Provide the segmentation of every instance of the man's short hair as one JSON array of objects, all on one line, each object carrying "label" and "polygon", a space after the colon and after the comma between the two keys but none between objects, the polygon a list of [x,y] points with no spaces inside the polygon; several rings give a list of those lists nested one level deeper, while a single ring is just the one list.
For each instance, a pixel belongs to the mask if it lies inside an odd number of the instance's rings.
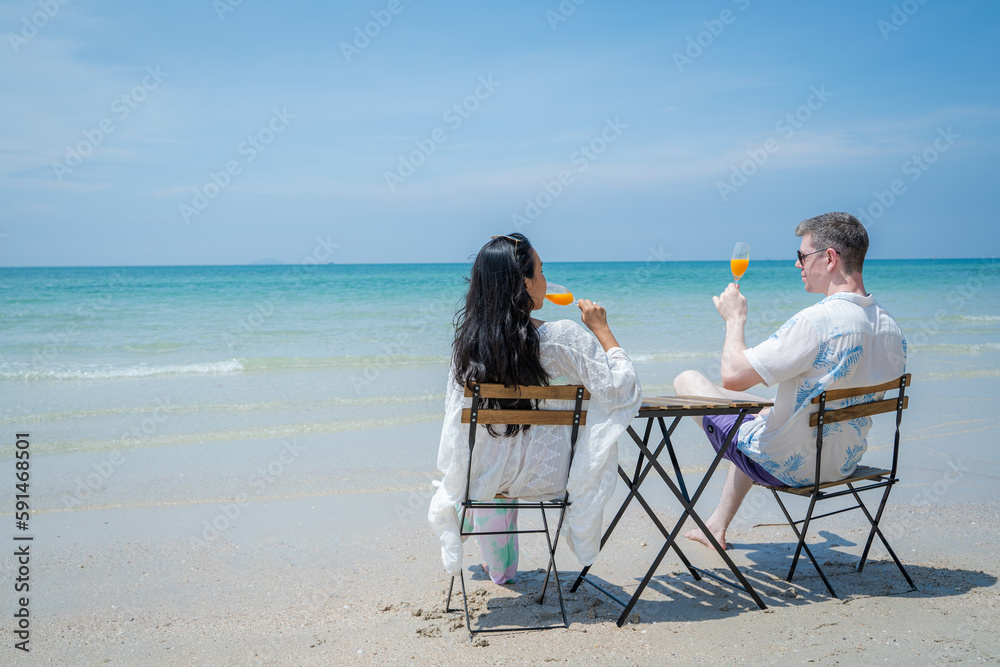
[{"label": "man's short hair", "polygon": [[843,262],[845,273],[861,273],[869,243],[868,236],[863,224],[851,214],[840,212],[830,212],[800,222],[795,231],[796,236],[812,235],[811,241],[815,250],[830,248],[835,249]]}]

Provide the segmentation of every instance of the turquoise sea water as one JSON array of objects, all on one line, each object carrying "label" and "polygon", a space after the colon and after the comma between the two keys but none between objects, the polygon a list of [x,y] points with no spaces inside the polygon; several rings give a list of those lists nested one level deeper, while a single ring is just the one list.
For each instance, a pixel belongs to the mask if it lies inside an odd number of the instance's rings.
[{"label": "turquoise sea water", "polygon": [[[133,446],[177,445],[209,441],[239,441],[307,434],[332,434],[420,422],[432,430],[440,412],[455,309],[464,292],[466,264],[445,265],[367,265],[0,269],[0,419],[9,424],[45,424],[46,441],[38,446],[54,451],[114,449],[127,440]],[[729,282],[728,262],[652,262],[642,263],[546,263],[546,277],[607,306],[613,331],[635,360],[647,394],[669,392],[672,377],[687,367],[715,375],[724,330],[710,299]],[[868,261],[865,272],[866,287],[897,318],[909,340],[910,371],[927,378],[996,376],[1000,369],[1000,271],[995,260]],[[804,291],[793,262],[753,261],[740,287],[749,301],[748,345],[761,341],[798,309],[819,300]],[[541,319],[579,318],[577,308],[546,304]],[[154,415],[170,415],[136,438],[127,438]]]},{"label": "turquoise sea water", "polygon": [[[378,358],[381,363],[437,363],[449,355],[452,316],[464,292],[465,264],[433,265],[371,265],[0,269],[0,379],[7,381],[49,379],[115,379],[156,375],[221,373],[286,368],[364,365]],[[717,353],[721,332],[711,299],[728,281],[727,262],[650,262],[646,263],[547,263],[547,278],[608,306],[611,322],[623,345],[636,356],[669,358]],[[983,354],[1000,338],[1000,272],[993,260],[868,261],[865,285],[899,321],[913,346],[957,353]],[[796,310],[818,300],[805,292],[792,262],[754,261],[741,286],[749,301],[748,344],[767,335]],[[578,318],[577,309],[546,304],[542,319]]]}]

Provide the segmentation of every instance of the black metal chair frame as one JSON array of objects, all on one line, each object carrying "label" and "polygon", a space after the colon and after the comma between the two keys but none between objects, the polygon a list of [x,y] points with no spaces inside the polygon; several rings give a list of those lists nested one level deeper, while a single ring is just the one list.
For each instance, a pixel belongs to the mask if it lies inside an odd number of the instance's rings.
[{"label": "black metal chair frame", "polygon": [[[892,486],[898,482],[897,471],[902,413],[909,403],[904,389],[910,384],[911,374],[906,374],[895,380],[879,385],[853,389],[825,391],[810,401],[819,406],[818,411],[810,416],[810,426],[817,427],[816,446],[816,471],[814,484],[806,487],[788,487],[768,486],[796,536],[798,542],[786,580],[790,583],[803,550],[818,572],[831,596],[839,598],[806,542],[808,530],[813,520],[858,509],[863,512],[871,527],[857,569],[862,572],[876,534],[913,591],[915,584],[889,543],[879,526]],[[834,482],[820,483],[824,425],[893,411],[896,415],[891,468],[887,470],[860,465],[851,476]],[[804,519],[794,520],[779,496],[779,492],[810,498]],[[899,394],[894,398],[875,399],[836,409],[827,409],[826,402],[896,390]],[[843,496],[852,495],[858,504],[823,514],[814,515],[817,503]],[[882,488],[883,493],[874,517],[860,497],[860,493]],[[832,491],[825,490],[846,485],[847,489]]]},{"label": "black metal chair frame", "polygon": [[[471,408],[464,410],[462,422],[469,423],[469,460],[465,493],[460,519],[460,533],[462,537],[480,535],[545,533],[549,554],[548,567],[538,603],[543,604],[550,576],[554,577],[563,624],[533,626],[529,627],[472,628],[468,605],[464,571],[459,572],[467,628],[472,636],[481,633],[539,630],[569,627],[555,557],[558,542],[566,511],[571,504],[568,492],[560,499],[535,502],[524,502],[512,497],[513,503],[498,503],[496,497],[491,501],[470,500],[471,469],[478,424],[564,425],[571,426],[569,469],[571,468],[580,426],[586,424],[586,412],[583,408],[583,402],[591,397],[583,385],[522,387],[507,388],[502,385],[474,384],[465,391],[472,399]],[[540,510],[543,528],[482,532],[465,529],[465,519],[470,509],[495,509]],[[575,400],[574,410],[504,409],[485,409],[482,401],[491,398],[564,399]],[[558,510],[558,521],[554,536],[550,532],[546,510]],[[445,608],[446,612],[457,611],[450,608],[455,576],[451,577]]]}]

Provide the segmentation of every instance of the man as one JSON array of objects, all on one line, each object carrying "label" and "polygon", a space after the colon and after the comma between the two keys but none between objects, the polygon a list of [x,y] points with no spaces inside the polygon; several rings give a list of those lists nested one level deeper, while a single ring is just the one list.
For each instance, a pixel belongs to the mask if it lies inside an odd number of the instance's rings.
[{"label": "man", "polygon": [[[866,386],[890,381],[905,373],[906,343],[895,320],[865,291],[861,272],[869,241],[864,227],[854,216],[844,213],[828,213],[801,222],[794,233],[801,238],[797,264],[807,292],[826,295],[822,301],[797,313],[765,341],[750,349],[743,340],[748,304],[735,283],[713,300],[727,327],[721,362],[721,388],[696,371],[685,371],[673,381],[677,394],[752,399],[759,398],[742,392],[758,384],[778,385],[774,407],[744,421],[726,456],[731,462],[718,507],[705,524],[720,544],[729,549],[725,532],[754,482],[772,485],[803,486],[814,483],[816,429],[807,425],[810,412],[816,411],[809,401],[825,390]],[[821,482],[832,481],[851,475],[867,447],[866,436],[872,422],[868,417],[825,426]],[[711,416],[698,419],[717,452],[737,416]],[[694,529],[685,537],[711,545],[700,529]],[[827,407],[842,407],[836,400]]]}]

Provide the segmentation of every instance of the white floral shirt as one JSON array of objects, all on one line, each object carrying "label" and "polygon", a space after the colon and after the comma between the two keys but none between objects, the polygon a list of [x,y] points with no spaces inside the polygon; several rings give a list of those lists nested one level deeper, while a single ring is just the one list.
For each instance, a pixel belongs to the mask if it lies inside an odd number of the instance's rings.
[{"label": "white floral shirt", "polygon": [[[617,441],[635,416],[641,403],[641,388],[632,362],[623,349],[617,347],[605,352],[594,336],[574,321],[564,320],[544,323],[539,329],[541,364],[555,384],[583,384],[592,395],[586,404],[588,424],[580,429],[573,464],[568,476],[570,426],[536,426],[511,438],[490,436],[485,426],[479,425],[472,463],[470,498],[474,500],[492,499],[497,493],[526,500],[560,499],[567,490],[571,503],[563,529],[564,539],[583,565],[591,564],[598,554],[603,525],[603,510],[616,488],[618,458]],[[461,568],[462,550],[456,505],[464,499],[469,455],[469,424],[461,424],[461,411],[471,403],[454,379],[454,367],[450,368],[444,419],[436,467],[445,475],[431,500],[428,519],[442,543],[442,559],[445,569],[456,575]],[[572,401],[543,401],[542,408],[572,409]]]},{"label": "white floral shirt", "polygon": [[[744,352],[746,357],[768,386],[779,383],[774,406],[769,414],[746,423],[741,427],[737,447],[773,475],[789,486],[803,486],[813,483],[816,471],[815,450],[816,428],[808,425],[809,415],[818,409],[810,400],[826,390],[868,386],[893,380],[905,372],[906,342],[896,321],[875,302],[875,298],[841,291],[797,313],[765,341]],[[849,476],[855,469],[867,448],[866,437],[872,423],[869,417],[824,425],[821,482],[834,481]],[[849,401],[827,402],[829,410],[846,406]]]}]

